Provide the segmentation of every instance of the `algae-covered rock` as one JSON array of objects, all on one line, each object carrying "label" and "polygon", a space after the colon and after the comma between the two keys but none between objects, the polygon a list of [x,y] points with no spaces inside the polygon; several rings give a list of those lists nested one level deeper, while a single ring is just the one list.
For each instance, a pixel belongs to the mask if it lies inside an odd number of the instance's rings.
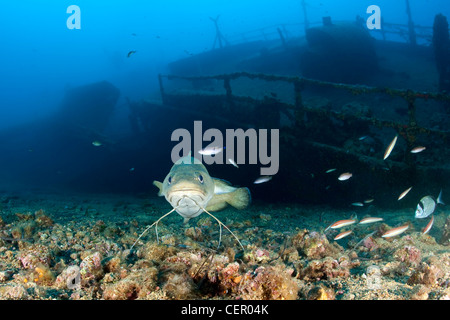
[{"label": "algae-covered rock", "polygon": [[297,298],[298,292],[298,286],[296,280],[292,277],[293,269],[287,268],[283,265],[278,265],[274,267],[272,266],[258,267],[254,272],[248,271],[240,281],[239,291],[239,295],[242,299],[249,300],[292,300]]},{"label": "algae-covered rock", "polygon": [[310,232],[305,229],[296,234],[292,240],[293,245],[299,250],[299,252],[311,260],[324,258],[326,256],[330,257],[334,257],[344,249],[336,243],[330,243],[324,234],[321,234],[317,232]]}]

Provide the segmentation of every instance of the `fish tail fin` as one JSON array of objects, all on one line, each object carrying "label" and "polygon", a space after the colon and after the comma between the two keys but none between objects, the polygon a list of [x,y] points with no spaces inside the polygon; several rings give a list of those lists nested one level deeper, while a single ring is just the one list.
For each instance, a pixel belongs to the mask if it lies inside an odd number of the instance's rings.
[{"label": "fish tail fin", "polygon": [[442,199],[442,189],[441,189],[437,199],[437,203],[442,205],[446,205],[445,204]]},{"label": "fish tail fin", "polygon": [[235,208],[241,210],[247,208],[251,202],[251,196],[250,192],[248,188],[244,187],[245,188],[239,188],[233,192],[228,195],[230,195],[227,200],[228,203]]},{"label": "fish tail fin", "polygon": [[162,191],[162,187],[164,185],[160,182],[155,180],[154,182],[153,180],[153,186],[154,184],[157,188],[158,186],[159,191],[158,192],[158,196],[163,196]]},{"label": "fish tail fin", "polygon": [[237,209],[241,210],[246,208],[251,202],[251,197],[250,192],[248,188],[238,188],[233,191],[219,194],[215,194],[208,204],[205,210],[212,211],[218,211],[223,209],[230,205]]}]

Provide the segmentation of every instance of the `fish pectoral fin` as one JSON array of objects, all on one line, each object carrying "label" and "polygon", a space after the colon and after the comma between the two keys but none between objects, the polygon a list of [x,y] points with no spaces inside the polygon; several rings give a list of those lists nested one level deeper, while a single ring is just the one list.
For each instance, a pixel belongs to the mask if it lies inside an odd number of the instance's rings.
[{"label": "fish pectoral fin", "polygon": [[155,180],[154,182],[153,180],[153,186],[154,184],[157,188],[158,186],[159,191],[158,192],[158,196],[163,196],[162,191],[163,184],[160,182]]},{"label": "fish pectoral fin", "polygon": [[215,194],[208,203],[207,207],[206,208],[207,211],[218,211],[223,209],[227,207],[228,205],[227,200],[226,202],[227,194]]},{"label": "fish pectoral fin", "polygon": [[210,211],[217,211],[225,208],[228,204],[239,210],[245,209],[251,202],[250,192],[248,188],[238,188],[231,192],[219,194],[215,194],[212,198],[208,203],[207,210]]},{"label": "fish pectoral fin", "polygon": [[237,188],[232,186],[228,181],[216,178],[213,178],[214,184],[214,194],[217,195],[221,194],[234,192]]}]

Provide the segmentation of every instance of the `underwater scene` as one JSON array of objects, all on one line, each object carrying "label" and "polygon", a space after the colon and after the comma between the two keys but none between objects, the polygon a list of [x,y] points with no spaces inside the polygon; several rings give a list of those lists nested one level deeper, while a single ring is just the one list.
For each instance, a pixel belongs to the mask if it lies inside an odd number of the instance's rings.
[{"label": "underwater scene", "polygon": [[[0,300],[193,300],[197,301],[304,300],[450,300],[450,40],[449,31],[450,5],[447,0],[363,1],[300,0],[220,1],[137,1],[21,1],[2,2],[0,13],[2,35],[0,96]],[[176,314],[213,315],[213,311],[186,304]],[[255,313],[268,314],[261,304]]]}]

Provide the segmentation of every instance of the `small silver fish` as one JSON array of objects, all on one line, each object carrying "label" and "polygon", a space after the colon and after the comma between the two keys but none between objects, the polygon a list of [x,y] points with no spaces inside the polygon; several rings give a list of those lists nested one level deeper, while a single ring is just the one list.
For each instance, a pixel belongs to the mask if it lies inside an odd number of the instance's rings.
[{"label": "small silver fish", "polygon": [[361,224],[368,224],[376,222],[383,221],[383,218],[377,217],[368,217],[363,219],[358,223]]},{"label": "small silver fish", "polygon": [[412,188],[412,185],[411,187],[407,189],[400,194],[398,198],[398,200],[400,200],[406,196]]},{"label": "small silver fish", "polygon": [[434,221],[434,216],[432,215],[430,220],[427,225],[426,225],[422,231],[422,234],[427,234],[429,232],[433,225]]},{"label": "small silver fish", "polygon": [[336,168],[333,168],[328,170],[324,173],[330,173],[336,170]]},{"label": "small silver fish", "polygon": [[102,143],[99,141],[96,140],[92,142],[92,145],[96,147],[102,146]]},{"label": "small silver fish", "polygon": [[343,238],[351,234],[352,232],[352,230],[347,230],[349,231],[345,231],[337,235],[334,239],[334,240],[338,240]]},{"label": "small silver fish", "polygon": [[442,199],[442,189],[441,189],[436,202],[439,204],[444,205],[445,205],[445,204]]},{"label": "small silver fish", "polygon": [[362,207],[365,205],[361,202],[357,202],[350,204],[353,206],[357,206]]},{"label": "small silver fish", "polygon": [[386,238],[393,237],[401,234],[406,231],[409,227],[409,224],[405,224],[405,225],[394,228],[391,229],[384,233],[381,237]]},{"label": "small silver fish", "polygon": [[128,58],[132,55],[138,51],[135,50],[131,50],[133,51],[129,51],[127,55],[127,59]]},{"label": "small silver fish", "polygon": [[203,149],[198,151],[199,154],[204,155],[215,155],[221,152],[222,152],[223,148],[221,147],[213,146],[209,147],[209,146]]},{"label": "small silver fish", "polygon": [[432,214],[434,211],[436,207],[436,201],[430,196],[426,196],[422,198],[417,206],[415,213],[415,218],[425,218]]},{"label": "small silver fish", "polygon": [[234,166],[234,167],[239,168],[239,167],[235,161],[230,158],[229,157],[228,162]]},{"label": "small silver fish", "polygon": [[387,148],[384,154],[383,160],[386,160],[388,158],[392,151],[397,141],[398,137],[398,135],[396,135],[391,142]]},{"label": "small silver fish", "polygon": [[272,176],[262,176],[258,178],[254,181],[254,184],[259,184],[267,182],[271,180],[272,178]]},{"label": "small silver fish", "polygon": [[342,173],[338,178],[338,180],[343,181],[350,179],[352,177],[352,173],[346,172],[347,173]]},{"label": "small silver fish", "polygon": [[426,148],[427,147],[419,146],[414,148],[409,152],[412,153],[418,153],[424,151]]}]

